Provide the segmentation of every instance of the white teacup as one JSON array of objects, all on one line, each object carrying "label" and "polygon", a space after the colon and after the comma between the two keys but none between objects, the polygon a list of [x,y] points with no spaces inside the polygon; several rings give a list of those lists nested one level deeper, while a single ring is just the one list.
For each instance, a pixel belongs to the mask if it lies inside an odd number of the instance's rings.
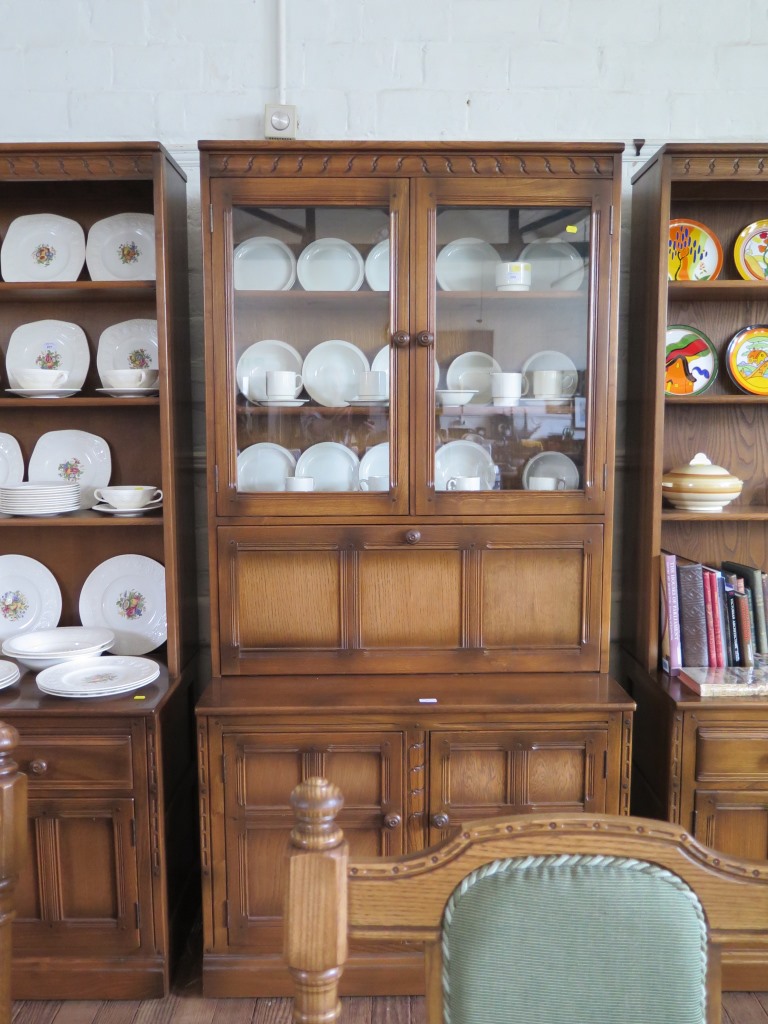
[{"label": "white teacup", "polygon": [[158,384],[159,370],[135,368],[120,368],[118,369],[103,370],[100,375],[103,386],[110,389],[141,388],[152,389]]},{"label": "white teacup", "polygon": [[450,491],[479,491],[481,488],[481,481],[479,476],[453,476],[447,482],[446,489]]},{"label": "white teacup", "polygon": [[491,391],[494,404],[501,405],[517,405],[524,390],[524,381],[523,374],[519,372],[494,372],[490,374],[491,380]]},{"label": "white teacup", "polygon": [[531,285],[531,264],[527,262],[514,261],[512,262],[502,262],[496,265],[495,274],[496,288],[500,291],[522,291],[529,290]]},{"label": "white teacup", "polygon": [[266,370],[266,394],[268,400],[282,401],[295,399],[304,384],[301,375],[292,371],[278,370]]},{"label": "white teacup", "polygon": [[563,490],[566,486],[566,481],[561,478],[539,475],[530,476],[529,483],[529,490],[548,491]]},{"label": "white teacup", "polygon": [[363,371],[358,376],[358,397],[362,399],[367,398],[378,399],[386,397],[387,393],[387,374],[383,371],[372,370],[374,371]]},{"label": "white teacup", "polygon": [[314,479],[309,477],[287,477],[285,481],[285,490],[289,492],[309,492],[314,490]]},{"label": "white teacup", "polygon": [[371,475],[360,479],[360,488],[362,491],[375,492],[384,492],[389,490],[390,482],[388,475]]},{"label": "white teacup", "polygon": [[534,396],[538,398],[551,398],[555,399],[573,395],[577,385],[577,374],[573,372],[560,370],[535,370],[532,374],[532,387]]},{"label": "white teacup", "polygon": [[69,375],[68,371],[43,368],[25,368],[16,370],[12,373],[20,389],[27,390],[44,389],[51,390],[63,388],[68,380]]},{"label": "white teacup", "polygon": [[159,488],[148,485],[113,485],[102,488],[97,488],[94,492],[95,499],[117,508],[141,508],[154,501],[160,501],[163,497],[163,492]]}]

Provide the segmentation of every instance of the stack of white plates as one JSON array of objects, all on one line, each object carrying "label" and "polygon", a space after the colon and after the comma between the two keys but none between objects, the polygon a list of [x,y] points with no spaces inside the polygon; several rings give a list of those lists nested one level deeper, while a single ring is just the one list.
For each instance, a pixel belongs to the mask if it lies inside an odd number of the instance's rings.
[{"label": "stack of white plates", "polygon": [[37,675],[36,684],[41,691],[50,695],[73,698],[116,696],[136,691],[154,681],[161,674],[157,662],[142,657],[109,655],[103,658],[97,657],[79,659],[74,662],[67,662],[46,669]]},{"label": "stack of white plates", "polygon": [[35,670],[43,670],[60,663],[69,662],[86,657],[97,657],[112,647],[115,642],[115,635],[112,630],[105,628],[88,628],[80,626],[72,626],[38,630],[27,634],[22,634],[6,639],[2,646],[2,653]]},{"label": "stack of white plates", "polygon": [[48,515],[52,516],[76,510],[80,507],[80,486],[78,481],[70,482],[31,483],[25,482],[14,485],[0,487],[0,513],[23,516],[30,515]]},{"label": "stack of white plates", "polygon": [[20,679],[20,671],[17,665],[10,661],[0,660],[0,690],[4,689],[13,685]]}]

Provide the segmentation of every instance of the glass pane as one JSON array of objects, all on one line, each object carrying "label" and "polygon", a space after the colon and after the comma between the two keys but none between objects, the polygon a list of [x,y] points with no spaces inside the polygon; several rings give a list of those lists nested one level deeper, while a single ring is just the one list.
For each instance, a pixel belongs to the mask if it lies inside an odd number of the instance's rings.
[{"label": "glass pane", "polygon": [[436,352],[437,364],[435,484],[437,490],[565,491],[582,489],[587,375],[590,208],[542,207],[498,208],[439,207],[437,217],[436,294]]},{"label": "glass pane", "polygon": [[235,376],[232,395],[237,414],[237,489],[241,492],[341,492],[389,490],[390,392],[389,261],[388,210],[383,208],[260,208],[239,206],[233,210],[234,356]]}]

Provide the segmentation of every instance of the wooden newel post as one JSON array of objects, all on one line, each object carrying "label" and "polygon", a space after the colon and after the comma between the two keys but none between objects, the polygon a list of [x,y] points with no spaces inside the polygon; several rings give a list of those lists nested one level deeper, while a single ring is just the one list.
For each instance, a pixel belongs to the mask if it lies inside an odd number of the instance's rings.
[{"label": "wooden newel post", "polygon": [[284,919],[284,955],[295,984],[294,1021],[298,1024],[331,1024],[338,1019],[341,1008],[338,995],[338,985],[347,955],[347,875],[348,845],[334,819],[344,803],[341,791],[323,778],[311,778],[295,788],[291,796],[295,819],[288,856],[288,888]]},{"label": "wooden newel post", "polygon": [[16,728],[0,722],[0,1024],[11,1024],[11,963],[12,947],[11,924],[15,915],[14,892],[20,865],[26,848],[27,826],[27,777],[18,772],[17,765],[11,756],[19,740]]}]

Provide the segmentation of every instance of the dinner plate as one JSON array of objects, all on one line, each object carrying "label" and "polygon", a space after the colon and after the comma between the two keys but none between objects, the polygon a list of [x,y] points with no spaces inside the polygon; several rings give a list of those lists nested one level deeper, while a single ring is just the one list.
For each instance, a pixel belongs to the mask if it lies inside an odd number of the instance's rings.
[{"label": "dinner plate", "polygon": [[359,480],[367,479],[370,476],[389,477],[390,466],[389,442],[383,442],[369,448],[360,460],[359,473]]},{"label": "dinner plate", "polygon": [[[558,370],[568,373],[577,374],[577,367],[571,358],[565,354],[556,350],[543,350],[530,355],[522,364],[522,374],[529,374],[539,370]],[[576,389],[576,382],[573,387],[574,393]]]},{"label": "dinner plate", "polygon": [[321,442],[312,446],[301,454],[296,464],[295,476],[312,478],[314,482],[314,491],[346,492],[359,490],[359,459],[355,452],[339,442]]},{"label": "dinner plate", "polygon": [[24,460],[18,440],[11,434],[0,432],[0,486],[8,486],[22,483],[24,472]]},{"label": "dinner plate", "polygon": [[62,605],[61,591],[55,578],[48,568],[39,561],[25,555],[0,555],[0,641],[33,630],[50,628],[57,625],[60,617]]},{"label": "dinner plate", "polygon": [[40,436],[31,455],[28,468],[28,479],[30,483],[61,481],[69,483],[78,482],[80,486],[80,508],[90,508],[94,503],[94,489],[108,485],[111,473],[111,456],[108,444],[102,437],[80,430],[71,429],[46,432]]},{"label": "dinner plate", "polygon": [[696,328],[686,325],[669,325],[666,332],[665,377],[665,392],[667,396],[689,396],[703,393],[709,388],[717,376],[718,366],[717,351],[709,338]]},{"label": "dinner plate", "polygon": [[583,258],[571,243],[555,238],[534,240],[525,245],[520,253],[519,260],[531,263],[531,290],[536,291],[558,290],[575,291],[581,287],[585,276],[585,264]]},{"label": "dinner plate", "polygon": [[285,479],[292,475],[297,462],[291,451],[277,444],[270,442],[259,442],[244,449],[237,457],[237,487],[239,492],[272,492],[285,490]]},{"label": "dinner plate", "polygon": [[106,503],[100,502],[92,506],[93,510],[118,517],[137,517],[161,507],[163,503],[162,499],[150,502],[143,506],[135,508],[118,508]]},{"label": "dinner plate", "polygon": [[490,402],[492,395],[490,373],[502,371],[499,363],[489,354],[477,351],[469,351],[461,354],[455,358],[449,366],[446,374],[447,390],[460,391],[472,390],[477,393],[469,400],[473,404],[486,404]]},{"label": "dinner plate", "polygon": [[668,251],[668,280],[673,281],[695,281],[714,280],[719,276],[723,263],[723,254],[720,242],[713,232],[703,224],[697,221],[686,219],[672,219],[669,226]]},{"label": "dinner plate", "polygon": [[562,453],[553,451],[536,453],[525,465],[522,474],[522,484],[525,489],[531,489],[531,476],[555,477],[564,481],[566,490],[577,490],[579,486],[579,471],[577,466],[569,457]]},{"label": "dinner plate", "polygon": [[312,398],[320,404],[327,407],[341,407],[349,405],[349,399],[356,399],[359,393],[358,380],[361,373],[369,370],[369,362],[364,353],[352,343],[344,340],[327,340],[315,346],[304,359],[302,374],[305,389]]},{"label": "dinner plate", "polygon": [[6,689],[19,681],[21,674],[19,667],[13,662],[4,660],[0,660],[0,690]]},{"label": "dinner plate", "polygon": [[86,336],[82,328],[76,324],[56,319],[46,319],[31,322],[17,326],[11,334],[6,355],[6,368],[11,388],[19,391],[20,387],[16,374],[17,370],[34,369],[47,369],[67,372],[66,389],[46,389],[46,394],[58,396],[66,391],[70,396],[83,386],[90,363],[90,353]]},{"label": "dinner plate", "polygon": [[74,281],[79,277],[85,258],[86,245],[83,229],[76,221],[59,215],[42,213],[19,216],[11,221],[0,249],[0,274],[5,282]]},{"label": "dinner plate", "polygon": [[734,259],[738,272],[743,279],[763,281],[768,279],[768,219],[760,219],[746,226],[740,233],[736,239],[734,247]]},{"label": "dinner plate", "polygon": [[[238,389],[246,398],[260,402],[267,402],[266,383],[266,374],[268,370],[288,370],[300,375],[302,370],[302,359],[300,353],[291,345],[281,340],[268,339],[252,343],[242,354],[236,365],[236,377]],[[301,391],[300,386],[296,391],[296,396]],[[247,388],[244,382],[248,379]]]},{"label": "dinner plate", "polygon": [[86,579],[80,592],[79,609],[81,624],[91,627],[103,626],[113,630],[116,638],[113,653],[123,655],[140,655],[152,650],[164,643],[167,637],[165,582],[165,567],[151,558],[137,554],[125,554],[109,558],[96,567]]},{"label": "dinner plate", "polygon": [[[384,345],[376,354],[371,363],[371,370],[376,371],[383,371],[386,375],[386,387],[387,395],[391,394],[389,375],[390,369],[390,345]],[[435,356],[434,367],[434,384],[436,390],[439,385],[440,368],[436,357]]]},{"label": "dinner plate", "polygon": [[436,276],[438,285],[445,291],[495,291],[495,273],[496,265],[501,262],[499,254],[493,246],[479,238],[459,238],[445,245],[436,256]]},{"label": "dinner plate", "polygon": [[357,249],[348,242],[340,238],[326,237],[310,243],[300,254],[297,266],[298,280],[306,291],[355,291],[359,289],[364,279],[364,261]]},{"label": "dinner plate", "polygon": [[374,291],[388,291],[390,280],[390,246],[389,239],[383,239],[372,248],[365,260],[365,278],[370,288]]},{"label": "dinner plate", "polygon": [[142,657],[105,655],[80,659],[76,662],[65,662],[43,670],[36,676],[36,684],[41,691],[49,695],[71,698],[83,698],[120,695],[133,692],[146,686],[159,677],[160,669],[158,663]]},{"label": "dinner plate", "polygon": [[743,392],[768,397],[768,325],[752,325],[737,332],[727,346],[725,357],[727,370],[734,384]]},{"label": "dinner plate", "polygon": [[435,451],[435,490],[446,491],[448,482],[451,478],[458,476],[476,476],[480,478],[481,490],[492,490],[495,482],[495,467],[492,457],[486,448],[472,440],[458,440],[448,442]]},{"label": "dinner plate", "polygon": [[154,280],[156,276],[155,255],[155,224],[153,215],[144,213],[122,213],[94,222],[88,233],[85,254],[86,263],[92,281],[119,280]]},{"label": "dinner plate", "polygon": [[233,278],[235,290],[268,290],[277,291],[291,289],[296,279],[296,260],[292,251],[284,242],[269,236],[254,236],[243,241],[235,248],[233,256]]},{"label": "dinner plate", "polygon": [[[120,322],[110,326],[101,333],[97,347],[96,360],[97,369],[100,375],[111,370],[130,369],[158,370],[159,366],[158,343],[158,325],[156,319],[137,318]],[[146,394],[156,389],[136,389]],[[112,391],[133,391],[134,389],[105,389]]]}]

